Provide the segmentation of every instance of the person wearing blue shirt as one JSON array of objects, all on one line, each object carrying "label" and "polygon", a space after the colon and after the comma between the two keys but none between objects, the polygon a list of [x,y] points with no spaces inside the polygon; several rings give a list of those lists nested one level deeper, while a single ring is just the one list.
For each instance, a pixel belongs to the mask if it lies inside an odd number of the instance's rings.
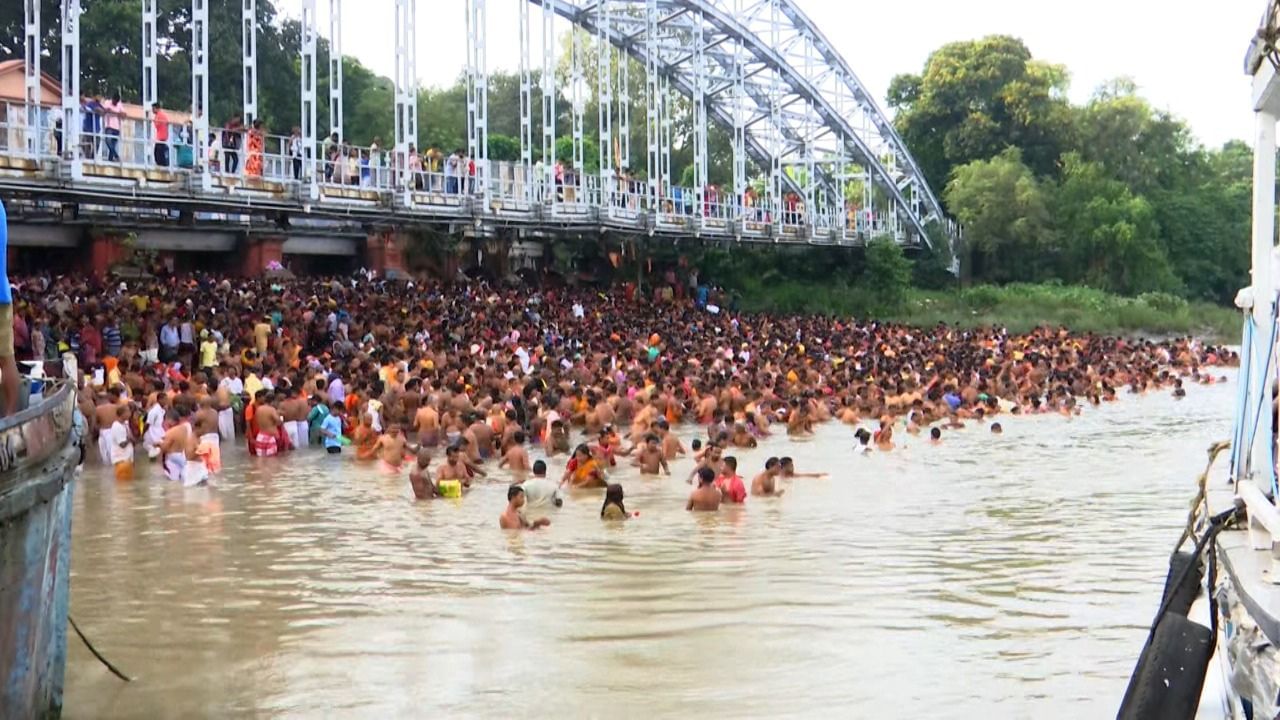
[{"label": "person wearing blue shirt", "polygon": [[342,419],[341,421],[342,402],[332,402],[330,414],[325,417],[321,424],[320,431],[327,454],[341,454]]},{"label": "person wearing blue shirt", "polygon": [[8,228],[7,215],[3,201],[0,201],[0,390],[3,394],[2,409],[5,416],[13,414],[17,408],[19,399],[20,383],[15,354],[14,333],[14,320],[11,290],[7,275],[7,250]]}]

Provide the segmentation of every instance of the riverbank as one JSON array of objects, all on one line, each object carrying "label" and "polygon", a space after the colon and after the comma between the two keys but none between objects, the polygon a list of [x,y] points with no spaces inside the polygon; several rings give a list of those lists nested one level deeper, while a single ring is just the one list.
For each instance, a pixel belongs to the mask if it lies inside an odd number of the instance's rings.
[{"label": "riverbank", "polygon": [[1238,343],[1240,335],[1240,314],[1236,309],[1205,302],[1191,302],[1167,293],[1150,293],[1135,297],[1124,297],[1085,287],[1042,284],[983,285],[948,291],[908,290],[903,301],[895,307],[886,307],[867,288],[839,283],[822,284],[798,282],[764,284],[748,279],[738,291],[743,310],[851,315],[855,317],[877,317],[910,325],[931,326],[941,322],[962,327],[998,325],[1020,333],[1039,325],[1063,325],[1075,331],[1128,336],[1193,335],[1216,342]]}]

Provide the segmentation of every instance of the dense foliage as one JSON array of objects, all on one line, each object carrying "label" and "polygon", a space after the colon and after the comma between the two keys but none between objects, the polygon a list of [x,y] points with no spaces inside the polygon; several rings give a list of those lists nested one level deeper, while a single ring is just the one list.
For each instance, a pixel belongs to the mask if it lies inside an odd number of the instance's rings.
[{"label": "dense foliage", "polygon": [[1155,291],[1226,303],[1247,280],[1251,182],[1250,150],[1234,141],[1215,151],[1198,146],[1185,123],[1143,101],[1131,80],[1117,79],[1099,88],[1087,104],[1073,107],[1066,99],[1067,73],[1063,68],[1035,61],[1021,40],[999,35],[973,41],[950,43],[931,54],[921,75],[899,75],[891,84],[889,102],[897,111],[897,126],[933,185],[939,188],[949,211],[964,224],[963,271],[975,281],[996,282],[1060,280],[1129,295]]}]

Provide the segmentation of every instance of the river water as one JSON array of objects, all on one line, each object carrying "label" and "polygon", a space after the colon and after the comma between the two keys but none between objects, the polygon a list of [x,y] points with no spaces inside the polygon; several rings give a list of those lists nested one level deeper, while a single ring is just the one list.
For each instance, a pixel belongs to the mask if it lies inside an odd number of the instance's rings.
[{"label": "river water", "polygon": [[683,511],[691,460],[675,461],[673,478],[641,479],[629,468],[615,472],[639,518],[614,526],[599,521],[600,491],[570,496],[547,530],[513,536],[497,530],[506,484],[482,484],[461,501],[414,502],[407,481],[313,451],[270,460],[230,451],[220,488],[183,490],[140,463],[138,481],[122,485],[94,464],[76,485],[71,613],[104,655],[138,679],[127,686],[112,677],[71,637],[65,715],[70,718],[324,717],[415,718],[515,716],[560,717],[924,717],[1081,718],[1114,714],[1159,598],[1167,561],[1210,441],[1228,437],[1235,386],[1192,387],[1184,402],[1160,393],[1087,410],[1082,417],[1005,418],[1001,437],[975,427],[946,433],[939,447],[906,436],[896,452],[854,457],[850,429],[829,423],[809,442],[771,438],[759,449],[736,453],[748,483],[768,455],[793,455],[799,471],[826,471],[831,478],[794,480],[783,498],[750,498],[744,506],[697,517]]}]

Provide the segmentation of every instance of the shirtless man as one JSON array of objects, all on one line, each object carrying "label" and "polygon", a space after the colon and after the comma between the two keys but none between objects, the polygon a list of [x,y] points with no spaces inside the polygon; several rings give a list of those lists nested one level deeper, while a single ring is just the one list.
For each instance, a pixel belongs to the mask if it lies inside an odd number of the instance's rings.
[{"label": "shirtless man", "polygon": [[436,478],[437,482],[444,480],[459,480],[465,488],[470,486],[474,470],[466,461],[459,447],[451,444],[446,450],[446,461],[437,471]]},{"label": "shirtless man", "polygon": [[661,438],[661,443],[664,456],[667,461],[674,460],[677,456],[686,454],[686,450],[678,437],[671,433],[669,425],[666,420],[661,420],[657,422],[657,433]]},{"label": "shirtless man", "polygon": [[506,510],[500,515],[499,522],[500,528],[504,530],[533,530],[550,525],[550,518],[542,517],[530,524],[520,513],[520,509],[525,505],[524,489],[519,485],[512,485],[507,489],[508,503]]},{"label": "shirtless man", "polygon": [[780,460],[780,473],[781,477],[789,479],[802,478],[827,478],[829,474],[823,473],[799,473],[795,471],[793,459],[790,457],[782,457]]},{"label": "shirtless man", "polygon": [[256,436],[251,439],[257,456],[268,457],[277,455],[279,451],[277,438],[281,422],[279,412],[267,401],[269,393],[265,390],[259,390],[255,397],[254,420],[257,430]]},{"label": "shirtless man", "polygon": [[407,441],[398,423],[393,423],[388,426],[388,431],[380,436],[375,443],[374,450],[380,460],[380,466],[385,472],[398,474],[406,459],[406,455],[410,450]]},{"label": "shirtless man", "polygon": [[176,416],[176,422],[166,432],[159,446],[162,454],[164,471],[169,480],[185,483],[186,469],[189,460],[194,457],[195,441],[190,423],[191,408],[184,403],[175,403],[173,412]]},{"label": "shirtless man", "polygon": [[218,414],[214,407],[215,401],[213,397],[207,395],[199,402],[199,408],[193,416],[193,430],[198,442],[207,442],[213,447],[220,448],[220,440],[218,432]]},{"label": "shirtless man", "polygon": [[113,465],[112,458],[110,435],[110,429],[117,419],[117,408],[122,405],[121,393],[117,387],[108,390],[106,400],[95,408],[94,415],[96,428],[98,428],[98,445],[100,457],[103,465],[108,466]]},{"label": "shirtless man", "polygon": [[513,444],[507,449],[498,465],[499,468],[507,467],[516,472],[527,472],[530,467],[530,461],[524,445],[526,439],[523,431],[516,430],[513,435]]},{"label": "shirtless man", "polygon": [[473,421],[468,427],[466,432],[474,443],[474,447],[476,454],[480,460],[488,460],[494,453],[494,431],[484,420],[483,416],[477,414],[472,416]]},{"label": "shirtless man", "polygon": [[412,429],[416,431],[419,444],[428,447],[434,447],[439,443],[440,421],[439,413],[431,403],[429,396],[424,395],[420,398],[418,410],[414,415]]},{"label": "shirtless man", "polygon": [[781,465],[778,457],[769,457],[765,464],[765,469],[752,480],[751,494],[755,496],[780,496],[786,491],[776,486],[776,481],[781,471]]},{"label": "shirtless man", "polygon": [[649,434],[645,439],[644,445],[639,451],[635,464],[639,466],[641,473],[656,475],[660,472],[670,475],[667,460],[659,444],[659,437],[654,434]]},{"label": "shirtless man", "polygon": [[741,423],[734,424],[730,442],[736,447],[745,448],[756,448],[759,442],[751,434],[745,425]]},{"label": "shirtless man", "polygon": [[569,453],[570,439],[568,430],[562,420],[556,420],[552,424],[550,429],[546,448],[548,457],[551,457],[559,453]]},{"label": "shirtless man", "polygon": [[415,466],[411,470],[409,476],[410,484],[416,499],[432,499],[439,496],[439,490],[431,478],[431,473],[429,467],[431,459],[430,449],[420,448],[418,452]]},{"label": "shirtless man", "polygon": [[721,502],[721,494],[714,484],[716,473],[707,467],[698,468],[697,476],[698,480],[698,487],[691,492],[686,507],[686,511],[706,511],[713,512],[718,510]]},{"label": "shirtless man", "polygon": [[280,411],[283,419],[286,434],[295,449],[308,447],[309,439],[309,431],[306,419],[310,409],[304,391],[300,389],[296,392],[293,392],[281,405]]}]

